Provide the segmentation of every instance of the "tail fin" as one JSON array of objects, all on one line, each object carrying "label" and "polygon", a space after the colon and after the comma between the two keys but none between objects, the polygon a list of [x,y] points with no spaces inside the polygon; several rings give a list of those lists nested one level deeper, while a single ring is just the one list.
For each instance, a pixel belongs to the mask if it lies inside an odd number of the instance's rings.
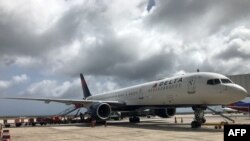
[{"label": "tail fin", "polygon": [[91,96],[91,94],[88,87],[86,82],[84,78],[82,72],[80,75],[82,87],[84,99],[90,96]]}]

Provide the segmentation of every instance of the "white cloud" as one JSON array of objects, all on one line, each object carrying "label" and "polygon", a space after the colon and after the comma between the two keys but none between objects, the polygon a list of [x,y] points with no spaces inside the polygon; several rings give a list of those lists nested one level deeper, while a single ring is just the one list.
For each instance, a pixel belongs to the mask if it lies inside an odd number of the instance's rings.
[{"label": "white cloud", "polygon": [[250,29],[244,26],[240,26],[236,28],[231,31],[229,36],[229,40],[232,40],[236,38],[239,38],[243,40],[249,40],[250,38]]},{"label": "white cloud", "polygon": [[[81,83],[79,78],[78,78],[71,81],[68,81],[60,82],[56,80],[44,80],[36,82],[33,83],[28,86],[27,89],[22,91],[21,94],[22,96],[37,97],[41,97],[56,98],[54,97],[61,98],[71,98],[69,99],[76,98],[83,98],[83,94],[81,86]],[[121,87],[110,77],[106,77],[101,81],[98,80],[101,78],[88,76],[84,79],[86,79],[87,83],[92,94],[96,94],[109,91],[116,89]]]},{"label": "white cloud", "polygon": [[118,84],[111,80],[107,80],[106,79],[105,84],[104,86],[102,82],[97,82],[99,81],[95,82],[95,85],[93,86],[91,86],[97,88],[95,89],[95,93],[101,93],[114,90],[118,88],[119,88]]},{"label": "white cloud", "polygon": [[0,81],[0,89],[4,89],[9,88],[11,83],[8,81]]},{"label": "white cloud", "polygon": [[20,83],[24,82],[28,80],[28,78],[26,74],[23,74],[19,76],[15,76],[14,75],[13,80],[15,83]]},{"label": "white cloud", "polygon": [[[75,80],[71,82],[69,81],[59,82],[55,80],[41,80],[43,81],[36,82],[30,85],[25,91],[21,92],[22,94],[23,95],[37,97],[56,97],[65,98],[70,97],[72,98],[77,97],[77,98],[81,96],[83,94],[79,93],[80,90],[80,81]],[[77,89],[78,87],[79,89]]]},{"label": "white cloud", "polygon": [[2,13],[9,14],[18,16],[19,20],[25,22],[26,27],[34,32],[39,33],[41,33],[45,31],[59,19],[67,8],[64,0],[53,0],[44,2],[43,0],[24,0],[20,1],[12,0],[1,0],[0,5],[0,9],[2,9]]},{"label": "white cloud", "polygon": [[3,89],[8,89],[17,85],[23,83],[27,82],[29,79],[27,75],[25,74],[24,74],[17,76],[13,76],[11,80],[6,80],[8,81],[4,80],[0,80],[0,89],[5,90]]},{"label": "white cloud", "polygon": [[57,82],[56,81],[48,80],[43,80],[43,81],[35,83],[28,87],[27,92],[32,95],[43,96],[53,96],[55,97],[59,95],[58,91],[55,91],[55,90],[58,86]]},{"label": "white cloud", "polygon": [[250,29],[242,26],[235,28],[230,34],[228,38],[228,46],[234,47],[238,47],[237,50],[238,51],[246,54],[250,54]]}]

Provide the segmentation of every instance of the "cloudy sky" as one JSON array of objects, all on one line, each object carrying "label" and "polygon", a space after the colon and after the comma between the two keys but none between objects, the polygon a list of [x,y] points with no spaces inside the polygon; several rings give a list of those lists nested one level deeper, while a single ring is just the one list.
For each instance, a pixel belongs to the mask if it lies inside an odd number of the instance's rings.
[{"label": "cloudy sky", "polygon": [[[197,67],[202,71],[210,71],[225,74],[234,74],[249,73],[250,67],[250,0],[223,0],[219,1],[213,0],[154,0],[136,0],[130,1],[118,0],[19,0],[0,0],[0,97],[33,97],[68,98],[82,98],[79,76],[81,72],[85,75],[90,89],[93,94],[161,78],[196,71]],[[42,113],[52,113],[66,108],[59,104],[47,105],[37,102],[4,101],[0,100],[0,115],[27,113],[37,114]]]}]

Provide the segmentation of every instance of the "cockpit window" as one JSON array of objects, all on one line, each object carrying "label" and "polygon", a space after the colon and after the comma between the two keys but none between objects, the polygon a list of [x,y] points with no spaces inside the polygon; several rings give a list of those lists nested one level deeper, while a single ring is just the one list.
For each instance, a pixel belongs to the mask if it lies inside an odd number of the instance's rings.
[{"label": "cockpit window", "polygon": [[232,83],[232,81],[228,79],[221,79],[221,82],[224,83]]},{"label": "cockpit window", "polygon": [[214,79],[214,84],[220,84],[220,80],[218,79]]},{"label": "cockpit window", "polygon": [[211,80],[208,80],[207,83],[209,85],[213,85],[213,81],[214,82],[211,78]]},{"label": "cockpit window", "polygon": [[220,80],[218,79],[211,79],[207,81],[208,86],[209,85],[213,85],[220,84]]}]

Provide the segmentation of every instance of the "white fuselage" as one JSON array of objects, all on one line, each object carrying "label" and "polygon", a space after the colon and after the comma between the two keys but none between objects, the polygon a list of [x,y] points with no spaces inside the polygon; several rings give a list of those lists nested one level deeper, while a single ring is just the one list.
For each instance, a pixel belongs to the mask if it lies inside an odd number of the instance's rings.
[{"label": "white fuselage", "polygon": [[[229,104],[240,100],[246,98],[247,94],[246,90],[240,86],[236,84],[227,82],[223,83],[222,80],[230,80],[223,75],[212,73],[198,72],[200,73],[195,73],[174,77],[164,79],[130,87],[109,92],[91,96],[86,99],[91,100],[114,101],[118,101],[127,105],[145,105],[149,106],[174,105],[220,105]],[[214,82],[211,84],[209,83]]]}]

